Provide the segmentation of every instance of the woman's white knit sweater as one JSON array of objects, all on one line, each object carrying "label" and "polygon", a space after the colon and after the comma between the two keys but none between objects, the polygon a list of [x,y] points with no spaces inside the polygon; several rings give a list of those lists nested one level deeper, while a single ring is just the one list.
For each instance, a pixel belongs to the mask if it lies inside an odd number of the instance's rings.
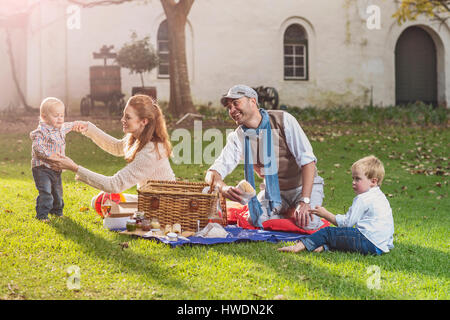
[{"label": "woman's white knit sweater", "polygon": [[[147,180],[158,180],[175,181],[175,175],[170,165],[169,159],[165,155],[165,149],[162,143],[158,143],[158,150],[155,149],[154,143],[150,142],[145,145],[143,149],[136,153],[134,160],[126,165],[125,167],[112,176],[106,176],[91,171],[81,166],[78,169],[76,179],[85,183],[93,187],[109,193],[120,193],[136,185],[138,188],[146,183]],[[126,138],[119,140],[109,135],[98,128],[92,123],[88,122],[88,128],[84,135],[88,137],[101,148],[105,151],[116,156],[125,156]]]}]

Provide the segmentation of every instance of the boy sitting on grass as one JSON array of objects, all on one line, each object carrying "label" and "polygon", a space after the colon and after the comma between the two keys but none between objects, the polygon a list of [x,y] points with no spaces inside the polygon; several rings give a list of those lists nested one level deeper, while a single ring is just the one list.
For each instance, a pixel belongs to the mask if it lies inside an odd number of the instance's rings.
[{"label": "boy sitting on grass", "polygon": [[36,218],[43,221],[48,222],[48,213],[58,216],[62,216],[64,207],[61,171],[54,171],[46,159],[59,155],[65,155],[65,135],[72,130],[77,130],[78,121],[64,123],[65,109],[64,104],[58,98],[48,97],[41,102],[40,109],[40,120],[38,128],[30,133],[30,137],[32,140],[32,157],[31,164],[34,181],[39,194],[36,200]]},{"label": "boy sitting on grass", "polygon": [[357,161],[351,166],[353,181],[352,185],[356,195],[351,206],[345,215],[335,215],[321,206],[317,206],[309,212],[325,219],[337,226],[324,228],[298,241],[296,245],[281,248],[277,250],[287,252],[298,252],[304,250],[319,252],[327,250],[358,252],[365,255],[370,254],[378,255],[389,252],[393,247],[393,240],[394,226],[392,212],[389,202],[380,188],[385,172],[382,162],[374,156],[368,156]]}]

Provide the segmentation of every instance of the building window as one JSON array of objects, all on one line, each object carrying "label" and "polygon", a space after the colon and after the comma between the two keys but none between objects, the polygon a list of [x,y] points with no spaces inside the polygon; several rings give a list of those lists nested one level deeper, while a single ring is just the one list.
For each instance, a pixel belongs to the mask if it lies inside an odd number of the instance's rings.
[{"label": "building window", "polygon": [[158,77],[163,78],[169,78],[169,37],[167,20],[164,20],[160,25],[158,30],[157,37],[157,51],[159,59],[158,70]]},{"label": "building window", "polygon": [[286,30],[284,34],[284,80],[308,80],[308,43],[306,31],[300,24],[291,24]]}]

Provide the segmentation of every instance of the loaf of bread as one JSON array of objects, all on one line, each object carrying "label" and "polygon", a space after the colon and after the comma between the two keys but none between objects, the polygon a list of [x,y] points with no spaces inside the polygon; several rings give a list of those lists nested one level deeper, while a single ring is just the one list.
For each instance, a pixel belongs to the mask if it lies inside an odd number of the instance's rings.
[{"label": "loaf of bread", "polygon": [[245,193],[254,193],[255,191],[255,190],[248,181],[244,180],[240,181],[237,187],[243,191]]},{"label": "loaf of bread", "polygon": [[244,180],[241,180],[237,186],[238,190],[239,188],[243,193],[241,197],[241,199],[242,199],[240,203],[244,205],[248,203],[252,197],[253,198],[256,194],[256,192],[255,190],[248,181]]}]

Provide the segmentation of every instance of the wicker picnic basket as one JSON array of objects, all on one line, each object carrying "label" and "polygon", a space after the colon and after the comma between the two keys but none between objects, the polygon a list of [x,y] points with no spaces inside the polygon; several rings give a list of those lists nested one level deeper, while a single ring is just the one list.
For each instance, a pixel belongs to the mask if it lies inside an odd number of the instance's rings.
[{"label": "wicker picnic basket", "polygon": [[[227,225],[226,202],[220,193],[214,192],[210,194],[201,192],[208,184],[200,182],[172,181],[155,181],[150,180],[138,190],[138,210],[145,212],[145,217],[150,219],[156,217],[162,225],[179,223],[184,231],[196,231],[205,227],[210,219],[214,222],[219,222],[223,225]],[[217,204],[220,199],[222,216],[220,217],[217,212]]]}]

